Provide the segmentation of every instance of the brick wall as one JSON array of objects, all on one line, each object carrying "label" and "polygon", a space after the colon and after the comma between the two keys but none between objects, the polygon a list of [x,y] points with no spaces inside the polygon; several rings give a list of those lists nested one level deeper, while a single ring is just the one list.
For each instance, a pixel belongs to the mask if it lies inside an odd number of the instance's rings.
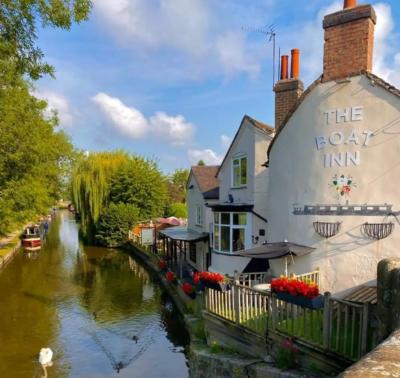
[{"label": "brick wall", "polygon": [[376,20],[376,15],[372,5],[363,5],[357,7],[348,9],[326,16],[323,23],[325,31],[324,58],[324,69],[323,80],[327,81],[345,78],[363,71],[371,71],[373,59],[374,31]]},{"label": "brick wall", "polygon": [[275,127],[277,132],[282,125],[287,116],[292,110],[296,104],[299,98],[303,92],[304,88],[302,81],[297,79],[289,79],[287,80],[282,80],[276,83],[274,90],[275,92]]}]

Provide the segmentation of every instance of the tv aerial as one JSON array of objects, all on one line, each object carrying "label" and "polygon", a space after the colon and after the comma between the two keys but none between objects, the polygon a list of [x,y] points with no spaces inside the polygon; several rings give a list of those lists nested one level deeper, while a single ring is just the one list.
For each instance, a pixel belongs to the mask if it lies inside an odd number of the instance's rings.
[{"label": "tv aerial", "polygon": [[246,27],[242,27],[243,32],[244,31],[262,34],[264,35],[269,43],[272,42],[273,48],[273,58],[272,79],[273,89],[275,84],[276,66],[276,37],[277,33],[276,31],[276,27],[273,23],[263,28]]}]

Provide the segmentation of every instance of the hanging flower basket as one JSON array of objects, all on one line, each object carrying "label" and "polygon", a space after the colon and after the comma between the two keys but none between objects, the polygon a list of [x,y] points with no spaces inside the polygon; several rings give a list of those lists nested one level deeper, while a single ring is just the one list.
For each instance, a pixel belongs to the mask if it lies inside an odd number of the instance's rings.
[{"label": "hanging flower basket", "polygon": [[206,287],[215,290],[224,292],[231,289],[229,283],[225,282],[225,278],[222,274],[218,273],[210,272],[199,272],[195,278],[194,276],[194,281],[197,280],[201,283],[203,287]]},{"label": "hanging flower basket", "polygon": [[294,296],[287,293],[282,292],[280,293],[275,293],[277,298],[283,301],[287,302],[303,307],[311,309],[319,309],[324,307],[324,296],[322,295],[318,295],[318,296],[311,299],[306,297],[300,296]]},{"label": "hanging flower basket", "polygon": [[335,223],[327,222],[322,222],[316,221],[318,222],[313,222],[314,229],[317,234],[318,234],[322,237],[327,238],[327,239],[336,235],[340,230],[342,222],[333,222]]},{"label": "hanging flower basket", "polygon": [[195,299],[196,295],[196,290],[194,286],[187,282],[185,282],[182,286],[182,288],[185,294],[189,296],[191,299]]},{"label": "hanging flower basket", "polygon": [[362,232],[367,236],[374,239],[379,240],[383,239],[389,236],[393,231],[394,227],[394,223],[364,223],[362,226]]}]

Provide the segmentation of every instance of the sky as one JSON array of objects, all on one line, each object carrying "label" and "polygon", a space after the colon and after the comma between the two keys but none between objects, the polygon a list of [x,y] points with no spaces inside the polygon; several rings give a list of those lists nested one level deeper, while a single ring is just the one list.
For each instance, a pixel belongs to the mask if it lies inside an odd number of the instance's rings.
[{"label": "sky", "polygon": [[[266,36],[254,29],[268,30],[272,24],[276,31],[276,44],[283,54],[289,54],[292,48],[301,48],[301,77],[306,87],[322,73],[323,28],[322,21],[324,15],[342,9],[343,0],[93,0],[93,8],[89,21],[76,25],[69,31],[46,28],[40,30],[38,43],[44,52],[46,60],[56,68],[56,79],[46,77],[36,83],[36,95],[48,100],[49,107],[58,111],[61,128],[66,131],[77,148],[87,151],[122,149],[156,160],[163,171],[169,173],[178,168],[187,168],[202,159],[208,164],[219,164],[245,114],[270,125],[274,125],[274,106],[272,58],[272,44]],[[375,35],[374,73],[400,88],[400,2],[396,0],[372,1],[378,17]]]}]

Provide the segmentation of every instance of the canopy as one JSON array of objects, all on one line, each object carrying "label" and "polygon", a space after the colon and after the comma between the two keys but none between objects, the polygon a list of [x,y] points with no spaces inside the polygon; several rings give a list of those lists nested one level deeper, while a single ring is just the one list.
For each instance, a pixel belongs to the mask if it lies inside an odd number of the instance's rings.
[{"label": "canopy", "polygon": [[276,259],[284,257],[289,255],[296,256],[303,256],[308,254],[312,252],[315,248],[310,247],[288,242],[276,242],[274,243],[267,243],[257,247],[240,252],[236,253],[236,255],[260,259]]},{"label": "canopy", "polygon": [[193,242],[197,241],[206,240],[209,238],[209,234],[205,233],[199,233],[192,231],[189,230],[185,227],[172,227],[159,231],[159,233],[170,239],[178,241],[184,241]]}]

